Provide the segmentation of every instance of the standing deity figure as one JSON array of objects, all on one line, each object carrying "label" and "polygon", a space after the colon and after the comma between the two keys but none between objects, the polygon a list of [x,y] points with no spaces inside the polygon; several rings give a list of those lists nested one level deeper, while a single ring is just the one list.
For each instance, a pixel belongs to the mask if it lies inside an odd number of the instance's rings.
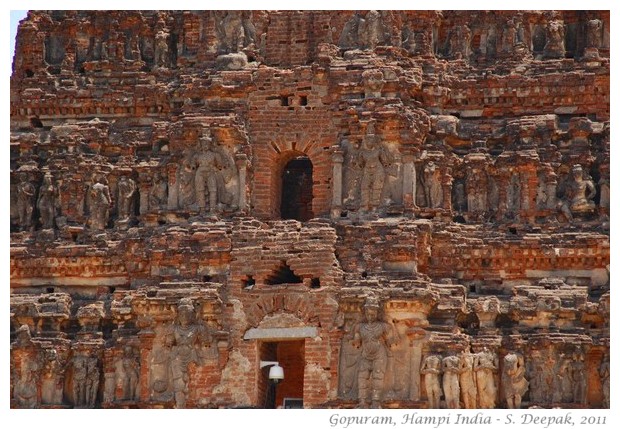
[{"label": "standing deity figure", "polygon": [[341,142],[340,146],[344,152],[343,167],[343,206],[349,209],[354,208],[359,201],[358,191],[360,187],[361,170],[360,161],[360,151],[359,142],[351,141],[346,139]]},{"label": "standing deity figure", "polygon": [[470,54],[470,50],[472,33],[470,29],[466,24],[461,26],[457,26],[451,33],[450,41],[449,42],[451,55],[456,59],[467,59]]},{"label": "standing deity figure", "polygon": [[364,305],[365,321],[357,324],[354,329],[354,342],[357,347],[361,347],[361,353],[358,374],[359,408],[368,408],[370,399],[370,408],[380,408],[380,402],[382,398],[382,392],[384,385],[384,379],[388,361],[389,348],[395,341],[392,328],[389,324],[378,319],[380,307],[378,301],[372,297],[368,297]]},{"label": "standing deity figure", "polygon": [[429,355],[424,361],[420,372],[424,377],[424,382],[429,403],[429,408],[434,409],[440,409],[440,400],[442,392],[441,388],[440,379],[441,367],[442,361],[440,356],[436,355]]},{"label": "standing deity figure", "polygon": [[362,142],[362,149],[359,155],[360,162],[359,163],[362,169],[361,184],[361,209],[369,211],[372,209],[376,209],[380,204],[382,192],[385,180],[385,171],[384,167],[385,161],[385,156],[379,140],[379,136],[374,134],[374,124],[371,122],[368,126],[367,130]]},{"label": "standing deity figure", "polygon": [[355,12],[354,16],[345,24],[339,40],[339,46],[343,49],[373,49],[382,44],[389,43],[389,38],[386,33],[381,14],[377,10],[372,10],[367,12],[364,17],[360,12]]},{"label": "standing deity figure", "polygon": [[603,404],[605,408],[610,408],[610,365],[609,354],[606,353],[603,358],[601,364],[599,371],[600,377],[601,377],[602,391],[604,399]]},{"label": "standing deity figure", "polygon": [[478,390],[479,407],[483,409],[490,409],[495,408],[496,405],[497,391],[494,374],[497,370],[497,359],[494,353],[490,352],[487,348],[481,352],[477,353],[474,358],[474,369],[476,376],[476,382]]},{"label": "standing deity figure", "polygon": [[517,28],[515,22],[513,18],[507,20],[503,31],[502,40],[502,52],[508,53],[513,51],[515,45],[517,41]]},{"label": "standing deity figure", "polygon": [[423,175],[424,191],[427,207],[432,208],[440,208],[443,202],[443,192],[441,180],[441,172],[437,167],[433,161],[429,161],[423,170]]},{"label": "standing deity figure", "polygon": [[525,368],[524,359],[521,354],[511,353],[504,357],[504,362],[502,376],[502,383],[507,404],[508,409],[520,409],[523,395],[527,392],[529,384],[525,377]]},{"label": "standing deity figure", "polygon": [[256,42],[256,30],[251,20],[251,12],[233,11],[214,11],[216,32],[219,43],[219,54],[225,54],[236,53],[248,46]]},{"label": "standing deity figure", "polygon": [[160,20],[157,25],[160,29],[157,32],[155,36],[155,63],[156,67],[165,67],[168,65],[168,61],[169,41],[170,35],[164,28],[165,24],[163,20]]},{"label": "standing deity figure", "polygon": [[87,358],[82,356],[76,356],[73,361],[73,387],[74,405],[77,407],[87,407],[89,395],[87,391],[87,376],[88,378]]},{"label": "standing deity figure", "polygon": [[182,161],[178,171],[178,197],[179,207],[187,209],[194,205],[196,203],[195,180],[195,166],[191,158],[191,155],[186,155]]},{"label": "standing deity figure", "polygon": [[466,180],[467,206],[469,212],[480,213],[487,211],[487,176],[485,171],[476,168],[468,169]]},{"label": "standing deity figure", "polygon": [[41,396],[42,403],[56,405],[62,404],[63,400],[63,393],[64,383],[63,374],[64,360],[61,360],[58,353],[55,349],[46,349],[45,354],[45,358],[44,371],[41,384]]},{"label": "standing deity figure", "polygon": [[38,405],[38,389],[37,385],[39,366],[37,362],[28,356],[24,356],[21,365],[21,373],[19,379],[15,385],[13,393],[18,406],[24,408],[36,408]]},{"label": "standing deity figure", "polygon": [[36,190],[34,186],[30,181],[27,174],[23,173],[20,177],[20,182],[17,188],[18,195],[17,198],[17,205],[19,217],[19,224],[22,231],[30,231],[33,227],[33,215],[35,203],[35,198]]},{"label": "standing deity figure", "polygon": [[221,171],[224,167],[224,163],[220,154],[216,152],[213,140],[209,134],[205,133],[200,139],[201,151],[196,154],[194,159],[197,166],[195,177],[195,187],[198,206],[203,211],[206,207],[205,189],[209,197],[209,211],[213,212],[217,209],[219,198],[220,187],[218,186],[219,178]]},{"label": "standing deity figure", "polygon": [[545,58],[563,58],[566,54],[564,39],[565,33],[563,20],[552,20],[547,24],[546,35],[546,43],[543,50],[543,54]]},{"label": "standing deity figure", "polygon": [[86,379],[86,387],[85,391],[86,395],[86,406],[92,409],[95,405],[99,384],[100,371],[98,365],[98,359],[94,357],[88,357],[86,363],[87,376]]},{"label": "standing deity figure", "polygon": [[119,220],[126,220],[133,216],[134,210],[135,195],[137,188],[135,181],[129,177],[123,175],[118,182],[118,214]]},{"label": "standing deity figure", "polygon": [[357,375],[360,356],[359,349],[354,341],[355,327],[356,324],[354,318],[345,318],[343,327],[344,333],[340,353],[339,382],[339,393],[342,398],[351,399],[354,397],[354,393],[357,389]]},{"label": "standing deity figure", "polygon": [[89,191],[90,223],[91,230],[102,230],[106,228],[109,218],[109,212],[112,199],[111,199],[109,187],[107,184],[107,180],[103,177],[99,177],[94,185],[92,185]]},{"label": "standing deity figure", "polygon": [[460,377],[459,377],[461,396],[465,409],[477,409],[477,388],[473,370],[474,370],[474,356],[468,352],[464,352],[460,355],[459,368]]},{"label": "standing deity figure", "polygon": [[202,350],[205,344],[211,344],[211,337],[205,328],[197,323],[195,311],[193,304],[190,298],[184,298],[180,300],[177,310],[177,319],[171,329],[172,339],[172,344],[170,352],[170,358],[172,381],[176,408],[185,408],[189,389],[189,364],[192,362],[199,364],[203,362]]},{"label": "standing deity figure", "polygon": [[581,165],[577,164],[571,168],[571,175],[565,187],[564,200],[558,204],[560,210],[569,221],[573,221],[573,214],[591,211],[596,206],[592,200],[596,194],[596,190],[592,181],[588,179],[584,179],[584,173]]},{"label": "standing deity figure", "polygon": [[460,388],[459,385],[459,360],[458,356],[453,355],[443,358],[443,388],[446,404],[446,408],[453,409],[459,409]]},{"label": "standing deity figure", "polygon": [[587,389],[586,372],[585,357],[580,347],[573,353],[572,364],[573,393],[573,398],[574,402],[584,405],[587,403]]},{"label": "standing deity figure", "polygon": [[[122,372],[121,383],[122,381],[124,400],[138,400],[138,385],[140,369],[138,358],[135,354],[135,349],[129,345],[124,348],[124,353],[121,360]],[[119,377],[118,373],[116,377]]]},{"label": "standing deity figure", "polygon": [[57,190],[53,183],[51,174],[46,173],[39,191],[39,195],[37,205],[40,215],[40,219],[43,229],[53,229],[55,225],[57,198]]},{"label": "standing deity figure", "polygon": [[586,48],[600,48],[603,43],[602,31],[603,33],[603,22],[598,19],[594,19],[588,21],[586,28]]},{"label": "standing deity figure", "polygon": [[149,208],[151,211],[158,210],[162,208],[167,206],[168,191],[168,187],[166,179],[160,171],[156,171],[153,176],[152,180],[152,184],[151,188],[149,192]]}]

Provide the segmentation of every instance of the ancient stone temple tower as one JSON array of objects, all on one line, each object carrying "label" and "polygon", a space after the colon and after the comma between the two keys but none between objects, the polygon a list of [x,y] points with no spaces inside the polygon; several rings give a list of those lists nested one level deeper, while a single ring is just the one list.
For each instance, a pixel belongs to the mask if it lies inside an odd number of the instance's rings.
[{"label": "ancient stone temple tower", "polygon": [[[609,408],[609,317],[610,97],[609,12],[567,11],[406,11],[188,11],[31,11],[19,27],[11,84],[10,188],[11,204],[11,406],[21,408],[222,408],[245,407],[368,408]],[[280,367],[285,378],[275,384]]]}]

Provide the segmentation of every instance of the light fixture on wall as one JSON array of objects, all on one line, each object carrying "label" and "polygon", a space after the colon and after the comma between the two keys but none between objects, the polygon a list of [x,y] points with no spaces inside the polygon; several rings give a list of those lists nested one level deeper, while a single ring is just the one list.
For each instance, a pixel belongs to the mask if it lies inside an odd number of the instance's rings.
[{"label": "light fixture on wall", "polygon": [[277,361],[264,361],[260,360],[260,367],[261,369],[267,366],[272,366],[269,370],[269,377],[268,375],[269,380],[276,384],[280,383],[284,378],[284,372],[282,368]]}]

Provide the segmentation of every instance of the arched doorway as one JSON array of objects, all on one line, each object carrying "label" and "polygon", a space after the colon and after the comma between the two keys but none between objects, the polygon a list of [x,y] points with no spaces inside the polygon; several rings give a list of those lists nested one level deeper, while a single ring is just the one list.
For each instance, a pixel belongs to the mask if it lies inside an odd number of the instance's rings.
[{"label": "arched doorway", "polygon": [[294,219],[304,222],[314,217],[312,210],[313,165],[309,158],[303,154],[290,160],[283,168],[281,179],[281,197],[280,214],[282,219]]}]

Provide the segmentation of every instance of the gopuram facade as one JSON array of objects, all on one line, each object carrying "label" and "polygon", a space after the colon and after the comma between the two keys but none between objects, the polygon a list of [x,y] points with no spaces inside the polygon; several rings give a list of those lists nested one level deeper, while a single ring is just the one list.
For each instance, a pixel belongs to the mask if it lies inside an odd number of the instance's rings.
[{"label": "gopuram facade", "polygon": [[[141,11],[31,11],[19,27],[11,80],[10,189],[10,236],[11,406],[17,408],[249,408],[302,406],[308,408],[608,408],[610,387],[610,239],[610,17],[608,11],[360,11]],[[279,366],[285,375],[278,385],[268,374]]]}]

